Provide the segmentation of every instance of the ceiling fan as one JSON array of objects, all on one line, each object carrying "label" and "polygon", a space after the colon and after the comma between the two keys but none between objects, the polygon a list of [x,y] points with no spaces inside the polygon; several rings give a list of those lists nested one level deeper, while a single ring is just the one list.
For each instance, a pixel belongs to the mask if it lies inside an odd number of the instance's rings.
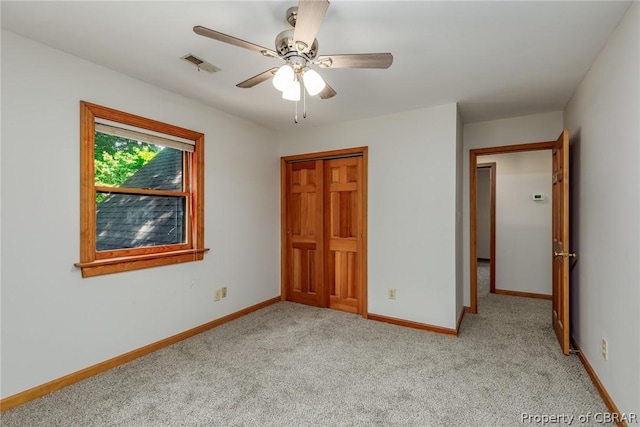
[{"label": "ceiling fan", "polygon": [[[250,88],[273,77],[273,85],[282,92],[283,99],[299,101],[301,96],[305,97],[305,91],[312,96],[318,95],[322,99],[329,99],[337,94],[310,65],[316,65],[322,68],[357,68],[386,69],[392,65],[393,57],[391,53],[340,54],[318,56],[318,42],[315,38],[329,6],[329,0],[299,0],[299,5],[289,8],[286,13],[287,22],[294,28],[283,31],[277,35],[274,50],[201,26],[196,26],[192,29],[196,34],[236,46],[259,52],[265,57],[279,58],[285,61],[284,65],[272,68],[237,84],[241,88]],[[295,120],[297,124],[297,105]]]}]

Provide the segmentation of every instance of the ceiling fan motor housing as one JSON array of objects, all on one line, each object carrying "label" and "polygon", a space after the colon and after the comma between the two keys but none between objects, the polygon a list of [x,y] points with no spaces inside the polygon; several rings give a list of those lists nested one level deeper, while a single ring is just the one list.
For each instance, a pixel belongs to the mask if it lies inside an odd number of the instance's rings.
[{"label": "ceiling fan motor housing", "polygon": [[317,56],[318,48],[318,42],[316,38],[307,51],[303,52],[304,46],[297,47],[294,38],[294,29],[288,29],[278,34],[275,41],[275,49],[280,57],[286,60],[293,56],[300,56],[308,61],[312,61]]}]

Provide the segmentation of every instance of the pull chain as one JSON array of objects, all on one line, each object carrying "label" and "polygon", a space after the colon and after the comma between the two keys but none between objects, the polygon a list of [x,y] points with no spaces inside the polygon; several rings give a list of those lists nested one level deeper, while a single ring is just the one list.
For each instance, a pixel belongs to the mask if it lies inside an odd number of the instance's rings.
[{"label": "pull chain", "polygon": [[[301,89],[303,93],[303,118],[307,119],[306,118],[306,92],[304,89],[303,85],[301,85]],[[303,82],[304,84],[304,81]]]}]

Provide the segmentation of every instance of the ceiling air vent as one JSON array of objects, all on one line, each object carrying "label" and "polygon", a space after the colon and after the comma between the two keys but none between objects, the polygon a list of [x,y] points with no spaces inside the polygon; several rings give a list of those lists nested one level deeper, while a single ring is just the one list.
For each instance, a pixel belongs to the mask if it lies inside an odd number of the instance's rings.
[{"label": "ceiling air vent", "polygon": [[210,73],[214,73],[220,71],[220,69],[214,65],[203,60],[190,53],[180,58],[195,65],[199,69],[197,70],[202,70],[206,71]]}]

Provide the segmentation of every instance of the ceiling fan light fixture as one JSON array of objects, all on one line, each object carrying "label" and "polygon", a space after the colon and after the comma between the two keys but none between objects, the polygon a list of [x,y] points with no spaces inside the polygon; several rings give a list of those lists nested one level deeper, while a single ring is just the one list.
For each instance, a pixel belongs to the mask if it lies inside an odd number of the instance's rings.
[{"label": "ceiling fan light fixture", "polygon": [[325,82],[320,75],[316,71],[311,69],[307,69],[304,73],[303,78],[305,87],[310,96],[314,96],[320,93],[326,86]]},{"label": "ceiling fan light fixture", "polygon": [[294,82],[294,70],[290,65],[286,64],[279,68],[275,75],[273,79],[273,84],[275,88],[282,92],[284,92],[291,83]]},{"label": "ceiling fan light fixture", "polygon": [[300,101],[300,81],[292,81],[287,85],[282,94],[282,98],[286,100],[295,101]]}]

